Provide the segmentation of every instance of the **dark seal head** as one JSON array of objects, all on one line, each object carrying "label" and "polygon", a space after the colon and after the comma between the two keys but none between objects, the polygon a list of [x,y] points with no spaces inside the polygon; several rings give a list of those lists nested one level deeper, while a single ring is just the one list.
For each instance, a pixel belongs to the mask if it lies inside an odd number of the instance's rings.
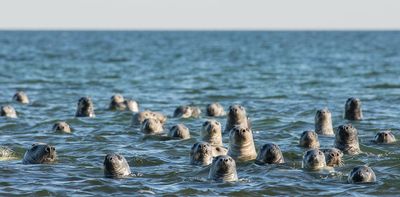
[{"label": "dark seal head", "polygon": [[26,93],[22,91],[19,91],[15,93],[13,97],[13,100],[20,103],[25,104],[29,104],[29,99]]},{"label": "dark seal head", "polygon": [[373,141],[376,143],[387,144],[393,143],[396,142],[396,139],[394,135],[391,131],[381,131],[377,133]]},{"label": "dark seal head", "polygon": [[356,128],[355,128],[350,124],[346,124],[338,127],[336,132],[335,135],[335,139],[334,146],[343,152],[343,153],[352,155],[357,154],[361,152],[360,150],[358,138],[358,133]]},{"label": "dark seal head", "polygon": [[149,118],[144,120],[141,126],[141,132],[142,132],[147,135],[155,135],[163,133],[163,126],[161,122],[157,119],[153,118]]},{"label": "dark seal head", "polygon": [[363,165],[362,165],[354,168],[350,173],[348,177],[348,182],[351,183],[371,183],[376,182],[376,177],[374,172],[370,167]]},{"label": "dark seal head", "polygon": [[209,143],[213,146],[223,146],[222,139],[222,130],[221,125],[218,121],[214,120],[208,120],[204,122],[201,129],[201,135],[202,141],[208,142]]},{"label": "dark seal head", "polygon": [[343,153],[339,149],[335,148],[330,148],[326,149],[321,149],[325,155],[326,163],[327,166],[334,167],[343,165],[343,159],[342,161]]},{"label": "dark seal head", "polygon": [[235,161],[232,157],[225,155],[221,155],[214,158],[210,169],[208,178],[215,181],[222,182],[226,181],[227,182],[237,181],[238,180]]},{"label": "dark seal head", "polygon": [[5,106],[1,106],[0,111],[0,116],[2,116],[10,118],[17,118],[17,114],[14,108],[10,105],[3,105]]},{"label": "dark seal head", "polygon": [[267,143],[260,147],[256,160],[256,163],[259,164],[279,164],[284,163],[284,159],[283,155],[279,146],[273,143]]},{"label": "dark seal head", "polygon": [[253,137],[252,132],[249,128],[241,126],[235,126],[230,132],[229,142],[228,155],[237,160],[242,161],[254,160],[257,156]]},{"label": "dark seal head", "polygon": [[219,103],[210,103],[212,104],[208,104],[206,108],[206,115],[209,116],[216,117],[225,115],[225,112],[223,106]]},{"label": "dark seal head", "polygon": [[246,113],[246,111],[244,107],[240,105],[232,105],[229,107],[229,111],[227,116],[227,120],[224,132],[228,132],[234,127],[237,125],[244,126],[242,127],[247,127],[251,129],[250,123]]},{"label": "dark seal head", "polygon": [[53,131],[58,132],[71,133],[71,129],[68,123],[64,122],[58,122],[54,124],[53,127]]},{"label": "dark seal head", "polygon": [[79,99],[77,106],[76,117],[95,117],[94,108],[94,106],[91,98],[89,97],[83,97]]},{"label": "dark seal head", "polygon": [[212,147],[209,143],[205,142],[196,142],[192,147],[190,153],[190,164],[195,165],[197,165],[206,166],[211,164],[213,159],[213,154]]},{"label": "dark seal head", "polygon": [[318,170],[326,167],[326,162],[324,153],[321,150],[317,149],[311,149],[306,152],[303,157],[302,166],[303,168],[313,170]]},{"label": "dark seal head", "polygon": [[163,124],[165,123],[167,119],[162,113],[158,112],[154,112],[149,110],[147,110],[133,114],[132,119],[132,125],[137,126],[142,124],[145,119],[153,118],[158,120]]},{"label": "dark seal head", "polygon": [[315,117],[315,132],[320,135],[328,135],[332,136],[334,135],[332,123],[331,112],[326,108],[318,110],[317,111]]},{"label": "dark seal head", "polygon": [[347,99],[345,106],[345,111],[344,118],[348,120],[362,120],[363,118],[362,110],[361,107],[361,103],[360,99],[352,97]]},{"label": "dark seal head", "polygon": [[188,128],[183,124],[178,124],[173,126],[172,126],[169,131],[168,136],[170,137],[184,139],[189,139],[190,137],[190,133]]},{"label": "dark seal head", "polygon": [[299,144],[301,147],[314,149],[319,148],[320,144],[318,138],[318,134],[316,132],[312,131],[304,131],[301,135],[300,139]]},{"label": "dark seal head", "polygon": [[127,176],[131,174],[131,171],[128,163],[125,158],[121,155],[116,153],[110,153],[105,156],[104,163],[104,175],[107,177],[113,178],[117,178]]},{"label": "dark seal head", "polygon": [[55,147],[53,146],[48,145],[44,143],[35,143],[37,144],[33,144],[31,148],[25,152],[22,162],[24,164],[34,164],[51,163],[55,161],[57,157]]}]

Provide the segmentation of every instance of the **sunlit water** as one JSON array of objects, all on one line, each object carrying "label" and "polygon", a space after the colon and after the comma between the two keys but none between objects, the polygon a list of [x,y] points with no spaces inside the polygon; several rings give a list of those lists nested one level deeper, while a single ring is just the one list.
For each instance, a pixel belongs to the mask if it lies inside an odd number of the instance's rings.
[{"label": "sunlit water", "polygon": [[[400,191],[400,156],[399,143],[388,145],[377,145],[369,142],[379,130],[390,129],[400,139],[400,32],[0,32],[0,105],[12,103],[19,115],[18,119],[0,118],[0,144],[17,151],[17,159],[0,161],[0,195],[104,195],[108,194],[177,195],[336,195],[397,195]],[[207,117],[203,116],[197,119],[180,119],[171,117],[175,108],[180,105],[193,104],[205,109],[206,104],[219,101],[227,109],[229,105],[236,103],[245,106],[252,121],[255,143],[257,147],[268,142],[278,143],[284,153],[286,165],[259,166],[252,162],[238,163],[238,174],[240,181],[233,183],[214,183],[207,180],[208,169],[189,165],[189,152],[192,145],[199,140],[201,125]],[[345,101],[350,96],[358,97],[363,101],[364,120],[352,123],[358,130],[363,153],[356,156],[344,156],[345,165],[337,168],[335,173],[328,174],[307,172],[301,169],[301,158],[305,150],[297,146],[302,131],[314,128],[314,116],[317,109],[328,107],[332,113],[334,127],[349,122],[342,118]],[[189,141],[145,139],[138,129],[130,127],[131,113],[107,110],[110,98],[115,92],[139,101],[141,110],[149,109],[169,115],[165,130],[177,123],[183,123],[190,129],[192,137]],[[35,142],[44,142],[56,146],[59,157],[57,163],[48,165],[21,165],[22,154]],[[127,158],[133,172],[143,176],[120,179],[104,178],[102,166],[105,155],[110,152],[119,152]],[[377,177],[377,184],[346,184],[347,175],[355,165],[367,164],[373,168]],[[74,118],[77,100],[82,96],[91,96],[94,102],[96,118]],[[66,120],[73,128],[73,134],[59,134],[51,131],[52,125],[59,120]],[[10,102],[13,95],[18,89],[25,90],[32,102],[29,106]],[[333,147],[333,137],[320,137],[321,147]],[[227,117],[216,118],[224,125]],[[228,146],[228,137],[224,135],[224,145]]]}]

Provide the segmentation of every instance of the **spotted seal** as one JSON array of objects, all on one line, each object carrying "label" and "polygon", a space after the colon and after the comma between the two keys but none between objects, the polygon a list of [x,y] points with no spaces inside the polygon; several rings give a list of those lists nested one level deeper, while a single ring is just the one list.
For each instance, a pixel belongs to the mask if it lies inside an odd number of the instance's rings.
[{"label": "spotted seal", "polygon": [[68,123],[61,121],[62,122],[58,122],[54,124],[52,130],[56,132],[60,132],[71,133],[71,129]]},{"label": "spotted seal", "polygon": [[34,164],[51,163],[55,161],[57,157],[56,151],[54,146],[51,146],[44,143],[35,143],[37,144],[33,144],[31,148],[25,152],[22,162],[24,164]]},{"label": "spotted seal", "polygon": [[263,145],[262,145],[259,150],[258,154],[256,158],[256,163],[259,164],[279,164],[284,163],[284,159],[283,155],[279,146],[273,143],[268,143]]},{"label": "spotted seal", "polygon": [[94,106],[91,98],[89,97],[81,97],[78,102],[77,106],[77,110],[75,116],[78,117],[95,117],[94,108]]},{"label": "spotted seal", "polygon": [[19,91],[15,93],[13,97],[13,100],[22,104],[29,104],[29,102],[30,102],[28,97],[26,93],[22,91]]},{"label": "spotted seal", "polygon": [[190,133],[188,128],[183,124],[177,124],[173,126],[172,126],[169,131],[168,136],[170,137],[184,139],[189,139],[190,137]]},{"label": "spotted seal", "polygon": [[154,118],[158,120],[163,124],[165,123],[167,119],[162,113],[158,112],[154,112],[149,110],[147,110],[133,114],[132,119],[132,125],[137,126],[137,125],[141,125],[145,119],[152,118]]},{"label": "spotted seal", "polygon": [[326,162],[324,153],[321,150],[317,149],[313,149],[306,151],[306,152],[303,157],[302,164],[302,168],[313,170],[318,170],[326,167]]},{"label": "spotted seal", "polygon": [[312,149],[319,148],[320,144],[318,138],[318,134],[316,132],[308,130],[309,131],[304,131],[301,135],[300,139],[299,144],[301,147],[308,148]]},{"label": "spotted seal", "polygon": [[336,133],[335,134],[335,139],[334,146],[342,151],[343,153],[352,155],[357,154],[361,152],[359,145],[359,143],[357,129],[355,128],[350,124],[346,124],[344,125],[340,125],[337,129]]},{"label": "spotted seal", "polygon": [[254,143],[252,131],[248,128],[243,126],[238,125],[233,128],[230,132],[229,142],[228,155],[237,160],[242,161],[252,160],[256,158],[257,156],[255,145]]},{"label": "spotted seal", "polygon": [[208,178],[215,181],[222,182],[224,181],[227,182],[237,181],[238,179],[235,160],[231,157],[226,155],[222,155],[214,158],[211,165]]},{"label": "spotted seal", "polygon": [[334,167],[343,165],[343,159],[342,161],[343,153],[339,149],[335,148],[329,148],[325,149],[319,149],[325,154],[326,164],[327,166]]},{"label": "spotted seal", "polygon": [[326,108],[318,110],[317,111],[315,117],[315,132],[320,135],[326,135],[333,136],[334,134],[332,123],[331,112]]},{"label": "spotted seal", "polygon": [[223,107],[220,103],[214,102],[215,103],[208,104],[206,107],[206,115],[209,116],[215,117],[222,116],[226,114]]},{"label": "spotted seal", "polygon": [[373,140],[373,142],[377,143],[388,144],[396,142],[396,139],[394,135],[391,131],[381,131],[379,132],[375,135],[375,136]]},{"label": "spotted seal", "polygon": [[206,120],[202,125],[201,131],[201,135],[202,141],[204,141],[209,143],[213,146],[223,146],[222,139],[222,130],[221,125],[218,121],[214,120]]},{"label": "spotted seal", "polygon": [[128,163],[124,156],[120,155],[122,154],[115,153],[111,153],[106,155],[103,163],[104,167],[104,174],[106,177],[113,178],[117,178],[126,176],[131,175],[131,171]]},{"label": "spotted seal", "polygon": [[249,119],[247,116],[246,111],[244,107],[240,105],[232,105],[229,107],[229,111],[227,116],[227,120],[224,132],[226,133],[231,131],[231,129],[237,125],[242,125],[240,126],[246,127],[251,129],[251,127]]},{"label": "spotted seal", "polygon": [[10,105],[3,105],[5,106],[1,106],[0,111],[0,116],[2,116],[10,118],[17,118],[17,114],[14,108]]},{"label": "spotted seal", "polygon": [[363,119],[363,115],[361,107],[361,103],[360,99],[352,97],[350,98],[348,98],[345,105],[345,109],[344,118],[348,120],[361,120]]},{"label": "spotted seal", "polygon": [[163,133],[163,126],[159,120],[154,118],[149,118],[144,120],[141,126],[141,132],[148,135],[155,135]]},{"label": "spotted seal", "polygon": [[209,143],[205,142],[196,142],[192,147],[190,153],[190,164],[195,165],[200,165],[204,166],[209,165],[212,163],[213,158],[212,147]]},{"label": "spotted seal", "polygon": [[371,183],[376,182],[376,177],[374,171],[369,167],[365,165],[361,165],[354,168],[353,168],[348,177],[348,183]]}]

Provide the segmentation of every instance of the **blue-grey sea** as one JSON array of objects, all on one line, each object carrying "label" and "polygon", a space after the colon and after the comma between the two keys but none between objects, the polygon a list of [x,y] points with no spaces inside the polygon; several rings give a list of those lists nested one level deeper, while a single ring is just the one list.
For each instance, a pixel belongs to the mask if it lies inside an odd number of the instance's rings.
[{"label": "blue-grey sea", "polygon": [[[400,32],[330,32],[301,32],[257,31],[253,32],[173,31],[160,32],[156,31],[0,31],[0,105],[11,104],[17,111],[19,118],[15,119],[0,117],[0,145],[16,151],[16,158],[0,160],[0,196],[107,196],[162,195],[185,196],[258,196],[265,195],[298,196],[310,195],[329,196],[344,195],[351,196],[376,195],[395,196],[400,193],[400,143],[378,145],[370,142],[378,131],[390,129],[400,140]],[[204,113],[206,105],[212,102],[220,102],[226,110],[231,104],[239,104],[245,107],[251,120],[256,147],[268,142],[274,142],[281,147],[286,161],[285,165],[258,165],[253,162],[237,162],[238,181],[231,183],[218,183],[207,180],[208,168],[189,165],[189,152],[192,145],[200,139],[200,127],[207,118]],[[344,155],[344,166],[335,168],[335,173],[322,173],[306,171],[301,168],[302,156],[305,150],[298,146],[300,133],[314,128],[315,110],[326,107],[332,111],[333,127],[350,122],[358,129],[362,153],[354,156]],[[139,129],[131,126],[132,112],[107,110],[112,95],[117,93],[139,101],[140,110],[160,111],[169,117],[165,125],[165,132],[174,124],[183,123],[190,129],[192,138],[187,140],[164,140],[144,138]],[[44,142],[56,146],[59,160],[55,164],[24,165],[20,162],[24,153],[34,142]],[[118,152],[127,158],[132,171],[142,176],[117,179],[103,178],[103,158],[109,152]],[[347,184],[347,177],[353,166],[367,164],[376,172],[377,182],[373,184]],[[343,119],[344,105],[348,97],[361,98],[364,117],[363,121],[348,121]],[[76,104],[81,96],[90,96],[94,102],[96,118],[75,118]],[[172,117],[175,107],[189,104],[199,106],[204,112],[199,118],[180,119]],[[58,121],[67,121],[74,130],[70,135],[52,132],[52,125]],[[30,105],[22,105],[12,101],[12,96],[18,90],[26,91],[31,101]],[[320,136],[321,147],[332,147],[334,138]],[[223,116],[216,119],[224,125],[227,118]],[[224,135],[224,145],[228,147],[229,137]]]}]

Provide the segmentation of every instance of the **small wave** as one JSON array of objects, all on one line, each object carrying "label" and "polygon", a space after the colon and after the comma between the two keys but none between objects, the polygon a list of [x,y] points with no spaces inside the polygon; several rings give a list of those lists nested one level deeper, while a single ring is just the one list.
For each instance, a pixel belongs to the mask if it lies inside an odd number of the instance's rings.
[{"label": "small wave", "polygon": [[377,84],[373,85],[365,86],[366,88],[379,89],[396,89],[400,88],[400,84],[394,84],[385,83],[381,84]]}]

